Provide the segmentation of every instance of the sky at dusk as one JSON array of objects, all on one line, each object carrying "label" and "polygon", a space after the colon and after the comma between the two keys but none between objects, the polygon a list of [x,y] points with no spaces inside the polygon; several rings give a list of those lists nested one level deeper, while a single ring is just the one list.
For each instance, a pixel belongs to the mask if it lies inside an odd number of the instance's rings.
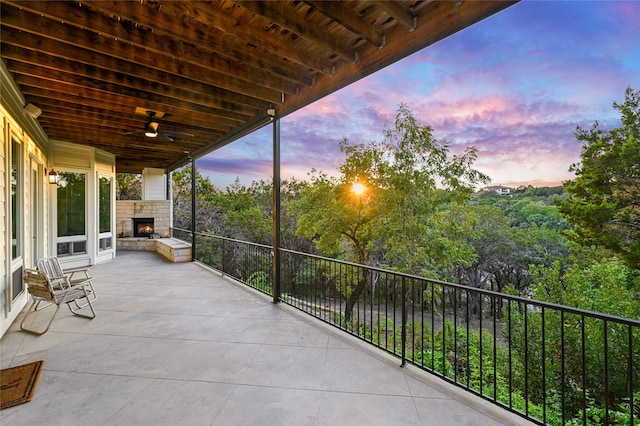
[{"label": "sky at dusk", "polygon": [[[613,101],[623,103],[626,87],[640,90],[640,1],[547,1],[525,0],[368,77],[281,119],[281,173],[283,180],[292,176],[305,180],[312,167],[333,176],[346,157],[339,151],[339,142],[346,137],[353,143],[382,142],[385,124],[391,124],[400,104],[405,104],[421,124],[431,126],[437,140],[446,140],[452,153],[462,153],[468,146],[475,146],[479,155],[473,167],[491,176],[492,185],[520,186],[530,184],[536,186],[558,185],[573,177],[567,168],[580,160],[581,147],[574,135],[577,126],[589,129],[597,120],[603,128],[620,127],[619,112],[612,108]],[[238,178],[245,186],[256,180],[270,180],[272,175],[272,127],[268,126],[198,160],[196,164],[200,173],[222,189]]]}]

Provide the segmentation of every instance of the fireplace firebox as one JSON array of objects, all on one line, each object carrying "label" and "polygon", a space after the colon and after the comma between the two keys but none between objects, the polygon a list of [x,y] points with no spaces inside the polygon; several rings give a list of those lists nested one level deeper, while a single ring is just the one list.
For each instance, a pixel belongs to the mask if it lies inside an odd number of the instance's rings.
[{"label": "fireplace firebox", "polygon": [[154,233],[154,218],[132,218],[133,226],[133,237],[152,237]]}]

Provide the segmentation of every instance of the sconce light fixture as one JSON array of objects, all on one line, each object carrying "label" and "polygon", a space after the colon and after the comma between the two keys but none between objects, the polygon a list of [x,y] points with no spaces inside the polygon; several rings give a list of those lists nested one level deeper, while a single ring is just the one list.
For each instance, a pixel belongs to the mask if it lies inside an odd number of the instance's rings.
[{"label": "sconce light fixture", "polygon": [[25,113],[27,113],[31,118],[36,119],[41,115],[42,111],[42,110],[33,104],[32,103],[28,103],[24,108]]},{"label": "sconce light fixture", "polygon": [[273,107],[268,107],[266,111],[269,116],[271,117],[275,117],[276,115],[276,109]]},{"label": "sconce light fixture", "polygon": [[48,179],[50,184],[57,184],[58,182],[58,173],[52,168],[50,172],[48,174]]}]

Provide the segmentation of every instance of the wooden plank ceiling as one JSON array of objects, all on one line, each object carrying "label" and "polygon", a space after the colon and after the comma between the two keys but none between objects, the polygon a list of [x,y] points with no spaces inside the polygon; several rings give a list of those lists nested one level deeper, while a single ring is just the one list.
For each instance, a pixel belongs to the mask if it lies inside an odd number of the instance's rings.
[{"label": "wooden plank ceiling", "polygon": [[[135,1],[9,1],[1,0],[1,56],[27,101],[42,110],[37,120],[50,139],[92,146],[116,154],[117,172],[139,173],[145,167],[172,169],[228,143],[268,119],[267,110],[274,107],[279,116],[284,116],[507,7],[514,2],[498,1],[202,1],[139,0]],[[160,135],[154,138],[145,137],[144,130],[148,120],[147,111],[154,111]],[[163,135],[162,131],[177,132]]]}]

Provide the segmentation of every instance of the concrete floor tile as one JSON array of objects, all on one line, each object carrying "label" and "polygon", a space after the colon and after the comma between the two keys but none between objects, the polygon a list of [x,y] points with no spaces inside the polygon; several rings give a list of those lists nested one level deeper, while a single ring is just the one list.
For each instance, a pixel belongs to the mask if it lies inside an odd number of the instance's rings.
[{"label": "concrete floor tile", "polygon": [[381,426],[398,425],[407,426],[423,424],[427,426],[431,423],[421,423],[420,419],[413,401],[411,397],[389,395],[333,392],[323,392],[321,402],[320,410],[322,414],[318,421],[317,426],[359,426],[363,425],[372,426]]},{"label": "concrete floor tile", "polygon": [[329,337],[326,333],[315,327],[303,321],[291,318],[287,318],[276,323],[271,332],[265,341],[266,344],[283,345],[318,347],[326,348],[328,345]]},{"label": "concrete floor tile", "polygon": [[146,379],[108,375],[51,371],[46,363],[37,387],[35,395],[31,402],[0,411],[0,424],[16,426],[51,425],[92,425],[101,424],[106,421],[150,384],[150,379]]},{"label": "concrete floor tile", "polygon": [[423,424],[433,426],[498,426],[503,424],[477,410],[474,409],[458,401],[426,398],[416,398],[415,403]]},{"label": "concrete floor tile", "polygon": [[214,419],[225,405],[229,395],[233,389],[232,385],[202,382],[169,380],[153,380],[148,386],[130,400],[115,414],[102,424],[106,426],[124,425],[153,426],[200,425],[211,425]]},{"label": "concrete floor tile", "polygon": [[320,400],[321,396],[319,391],[252,386],[236,386],[212,425],[217,426],[267,426],[280,425],[313,426],[317,424],[318,420],[323,415],[320,411]]},{"label": "concrete floor tile", "polygon": [[395,368],[365,353],[354,349],[328,349],[327,359],[323,384],[323,390],[350,392],[375,393],[382,392],[392,395],[410,396],[411,394],[403,372],[397,367]]},{"label": "concrete floor tile", "polygon": [[248,370],[254,369],[255,359],[261,345],[218,342],[194,342],[170,359],[164,358],[167,366],[161,377],[171,379],[206,381],[222,383],[242,383],[242,378]]},{"label": "concrete floor tile", "polygon": [[246,384],[303,389],[321,389],[326,357],[326,348],[319,348],[298,346],[262,345],[257,353],[251,366],[242,377],[242,383]]}]

